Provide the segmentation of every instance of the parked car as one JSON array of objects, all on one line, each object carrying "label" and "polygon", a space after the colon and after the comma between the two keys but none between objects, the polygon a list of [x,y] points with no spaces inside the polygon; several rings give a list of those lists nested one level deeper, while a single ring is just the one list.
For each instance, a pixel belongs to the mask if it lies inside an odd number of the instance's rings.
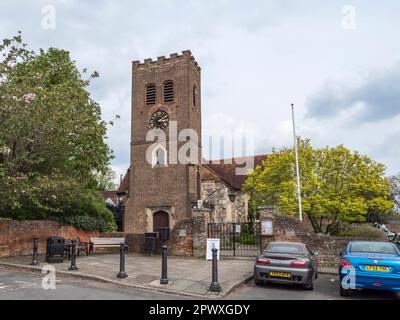
[{"label": "parked car", "polygon": [[301,284],[305,289],[313,290],[313,279],[318,277],[318,252],[314,252],[306,245],[302,243],[292,242],[271,242],[265,250],[257,259],[254,268],[254,281],[257,285],[270,282],[280,283]]},{"label": "parked car", "polygon": [[[375,241],[350,241],[343,253],[340,253],[341,259],[339,264],[340,296],[348,296],[352,293],[354,289],[367,289],[384,290],[396,292],[400,292],[400,252],[397,246],[391,242]],[[354,281],[351,282],[349,271],[354,275]],[[348,268],[344,269],[347,265]]]}]

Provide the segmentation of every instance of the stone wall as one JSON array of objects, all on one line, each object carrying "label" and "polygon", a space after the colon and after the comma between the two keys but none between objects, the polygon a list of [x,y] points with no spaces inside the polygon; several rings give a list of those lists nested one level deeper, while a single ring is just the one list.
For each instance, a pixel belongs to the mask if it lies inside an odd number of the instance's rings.
[{"label": "stone wall", "polygon": [[[236,190],[236,196],[233,203],[230,201],[228,192],[229,190],[226,186],[226,184],[221,181],[209,180],[201,182],[201,194],[203,202],[206,199],[213,207],[211,214],[212,221],[217,223],[236,222],[245,222],[248,214],[248,194],[240,190]],[[211,193],[216,191],[214,194]],[[207,196],[213,194],[209,197]]]},{"label": "stone wall", "polygon": [[[313,250],[319,252],[320,256],[320,265],[325,266],[337,266],[338,260],[335,256],[335,253],[344,249],[349,241],[354,240],[372,240],[368,238],[356,237],[336,237],[320,234],[315,234],[309,224],[300,222],[298,219],[290,216],[278,214],[275,209],[266,207],[260,210],[260,219],[265,218],[273,219],[274,229],[274,236],[262,237],[262,247],[265,248],[269,242],[276,241],[293,241],[305,243]],[[382,232],[382,237],[375,240],[385,240]]]},{"label": "stone wall", "polygon": [[38,248],[39,255],[45,253],[46,247],[46,238],[53,236],[60,236],[66,238],[74,238],[79,237],[81,241],[88,242],[90,237],[98,237],[99,233],[80,230],[72,226],[63,226],[54,220],[27,220],[21,221],[5,219],[0,219],[0,257],[16,256],[23,255],[28,255],[32,254],[33,246],[33,237],[39,237]]}]

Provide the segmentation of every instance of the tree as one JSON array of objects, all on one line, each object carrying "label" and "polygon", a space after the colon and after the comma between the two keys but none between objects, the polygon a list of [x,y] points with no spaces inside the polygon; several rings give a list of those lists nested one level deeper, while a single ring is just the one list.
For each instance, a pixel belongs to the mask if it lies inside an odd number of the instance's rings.
[{"label": "tree", "polygon": [[390,178],[392,191],[392,198],[395,204],[395,208],[394,209],[396,213],[400,213],[400,173],[396,175],[395,175]]},{"label": "tree", "polygon": [[20,211],[35,213],[43,216],[67,214],[65,210],[82,198],[90,193],[93,202],[103,201],[94,192],[98,186],[97,175],[107,172],[112,153],[104,141],[106,137],[107,123],[101,119],[101,110],[99,104],[92,99],[87,89],[92,79],[98,76],[96,72],[84,79],[67,51],[51,48],[46,51],[41,49],[38,53],[29,50],[19,34],[11,39],[5,39],[0,46],[1,59],[0,64],[0,215],[8,215]]},{"label": "tree", "polygon": [[[313,148],[307,139],[298,139],[302,206],[303,212],[308,218],[315,232],[336,233],[336,229],[340,222],[346,222],[365,221],[367,213],[371,211],[387,213],[392,209],[393,203],[390,199],[390,184],[388,179],[384,177],[385,167],[369,158],[356,152],[352,152],[341,145],[332,148],[328,147],[320,149]],[[279,150],[274,150],[254,171],[246,180],[244,188],[259,205],[272,205],[277,206],[280,212],[294,216],[298,214],[298,207],[296,185],[295,154],[292,148],[283,148]]]},{"label": "tree", "polygon": [[116,173],[110,168],[108,170],[104,172],[100,172],[96,175],[97,185],[97,189],[101,191],[110,191],[115,190],[117,189],[117,185],[115,181],[116,177]]}]

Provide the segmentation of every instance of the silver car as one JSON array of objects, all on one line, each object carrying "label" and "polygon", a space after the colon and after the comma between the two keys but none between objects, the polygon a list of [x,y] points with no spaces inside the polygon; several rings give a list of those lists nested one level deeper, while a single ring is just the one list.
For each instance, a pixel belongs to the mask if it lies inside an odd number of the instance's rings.
[{"label": "silver car", "polygon": [[316,279],[318,274],[318,252],[311,251],[308,246],[302,243],[292,242],[271,242],[264,252],[257,258],[254,268],[254,281],[257,285],[270,282],[282,283],[299,284],[309,290],[313,290],[313,279]]}]

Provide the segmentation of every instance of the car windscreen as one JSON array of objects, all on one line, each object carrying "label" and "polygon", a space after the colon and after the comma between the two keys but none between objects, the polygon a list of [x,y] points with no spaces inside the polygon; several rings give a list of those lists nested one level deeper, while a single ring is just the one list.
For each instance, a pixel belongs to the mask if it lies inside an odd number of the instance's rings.
[{"label": "car windscreen", "polygon": [[354,243],[350,244],[349,249],[350,254],[354,252],[373,253],[397,255],[399,254],[393,244],[389,243],[371,242],[357,242],[359,243]]},{"label": "car windscreen", "polygon": [[298,245],[286,244],[271,244],[267,249],[266,251],[272,253],[291,253],[296,254],[303,253],[302,247]]}]

